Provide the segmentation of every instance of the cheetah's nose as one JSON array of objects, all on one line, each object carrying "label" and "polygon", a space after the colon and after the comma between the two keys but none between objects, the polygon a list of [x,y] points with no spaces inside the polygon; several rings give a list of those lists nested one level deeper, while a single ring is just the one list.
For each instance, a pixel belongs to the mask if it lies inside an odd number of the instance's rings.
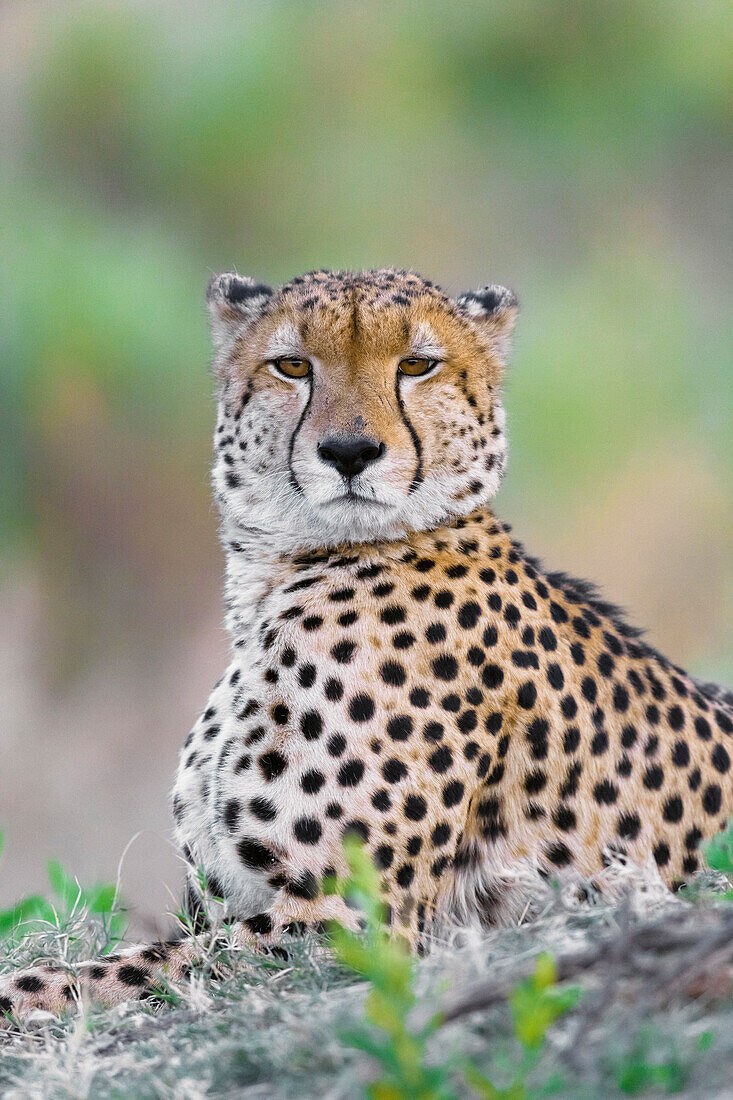
[{"label": "cheetah's nose", "polygon": [[317,449],[320,457],[323,461],[334,466],[339,473],[346,478],[350,478],[359,474],[370,464],[380,458],[387,451],[384,443],[367,436],[345,436],[343,437],[329,437],[319,444]]}]

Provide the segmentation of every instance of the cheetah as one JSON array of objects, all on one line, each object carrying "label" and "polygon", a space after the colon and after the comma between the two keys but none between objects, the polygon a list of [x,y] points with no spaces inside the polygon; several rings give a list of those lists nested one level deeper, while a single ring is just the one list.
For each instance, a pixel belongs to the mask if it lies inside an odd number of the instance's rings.
[{"label": "cheetah", "polygon": [[[234,923],[243,944],[275,945],[288,929],[334,921],[355,929],[360,917],[323,883],[347,873],[342,842],[348,831],[361,837],[378,869],[391,929],[417,952],[438,920],[491,924],[511,918],[511,883],[529,869],[540,875],[597,877],[616,856],[655,869],[674,888],[701,865],[701,843],[724,826],[733,807],[731,693],[695,680],[658,653],[592,585],[541,567],[490,509],[506,466],[507,446],[501,385],[518,308],[512,292],[492,284],[452,299],[433,283],[409,272],[387,269],[362,273],[316,271],[274,289],[233,273],[213,278],[207,292],[219,392],[213,482],[226,558],[226,624],[232,640],[231,663],[183,745],[172,800],[176,838],[187,863],[186,907],[196,928],[205,921],[202,873],[224,920]],[[74,975],[44,967],[9,976],[0,985],[0,1008],[19,1016],[36,1007],[57,1012],[76,1003],[81,991],[106,1005],[150,994],[161,977],[176,979],[197,955],[190,937],[87,963]]]}]

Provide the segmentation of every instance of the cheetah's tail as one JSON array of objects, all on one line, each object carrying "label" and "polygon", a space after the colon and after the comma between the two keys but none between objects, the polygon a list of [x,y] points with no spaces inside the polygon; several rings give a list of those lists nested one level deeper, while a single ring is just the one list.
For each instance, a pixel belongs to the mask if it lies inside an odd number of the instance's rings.
[{"label": "cheetah's tail", "polygon": [[83,963],[73,969],[57,965],[42,965],[0,976],[0,1027],[10,1027],[26,1018],[36,1009],[56,1015],[78,1011],[82,1004],[89,1002],[105,1007],[110,1007],[132,1000],[161,998],[169,986],[183,980],[192,964],[203,959],[206,952],[206,937],[157,942],[144,947],[135,947],[123,952]]}]

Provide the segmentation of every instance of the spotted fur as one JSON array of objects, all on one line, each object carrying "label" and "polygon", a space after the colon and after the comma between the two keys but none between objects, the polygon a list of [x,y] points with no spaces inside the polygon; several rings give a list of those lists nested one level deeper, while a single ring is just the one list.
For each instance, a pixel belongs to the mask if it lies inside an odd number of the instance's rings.
[{"label": "spotted fur", "polygon": [[[379,871],[393,929],[416,950],[435,919],[502,921],[512,916],[511,885],[528,874],[592,877],[602,885],[607,864],[619,858],[654,867],[671,887],[699,868],[701,843],[724,826],[733,805],[731,695],[716,687],[699,683],[652,649],[590,585],[543,569],[488,509],[507,462],[501,382],[517,307],[512,293],[492,285],[452,300],[439,288],[411,273],[390,270],[362,274],[314,272],[274,290],[236,275],[219,276],[208,287],[219,395],[213,478],[227,562],[226,600],[233,659],[183,746],[172,802],[177,839],[189,864],[188,903],[193,921],[202,913],[201,870],[224,918],[239,923],[242,941],[273,944],[293,923],[315,925],[334,919],[356,928],[359,918],[323,885],[345,873],[341,839],[349,830],[362,837]],[[110,1002],[151,990],[167,968],[174,978],[196,955],[191,940],[164,947],[163,961],[139,953],[106,963],[99,978],[84,968],[73,986],[40,971],[8,978],[2,989],[5,1008],[64,1007],[81,987]],[[370,459],[348,478],[323,456],[324,440],[341,444],[366,439]],[[285,378],[275,364],[282,358],[306,359],[312,370],[303,378]],[[423,377],[404,376],[397,365],[412,354],[436,364]]]}]

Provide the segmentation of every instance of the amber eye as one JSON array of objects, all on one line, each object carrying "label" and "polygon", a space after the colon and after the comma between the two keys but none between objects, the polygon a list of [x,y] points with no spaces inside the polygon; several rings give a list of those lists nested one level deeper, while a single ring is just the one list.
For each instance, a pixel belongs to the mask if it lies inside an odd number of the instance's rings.
[{"label": "amber eye", "polygon": [[302,378],[308,375],[311,370],[311,365],[307,360],[295,358],[281,359],[274,361],[274,365],[280,373],[290,378]]},{"label": "amber eye", "polygon": [[399,366],[399,371],[404,374],[410,376],[417,376],[424,375],[436,365],[436,361],[415,357],[409,357],[400,361]]}]

